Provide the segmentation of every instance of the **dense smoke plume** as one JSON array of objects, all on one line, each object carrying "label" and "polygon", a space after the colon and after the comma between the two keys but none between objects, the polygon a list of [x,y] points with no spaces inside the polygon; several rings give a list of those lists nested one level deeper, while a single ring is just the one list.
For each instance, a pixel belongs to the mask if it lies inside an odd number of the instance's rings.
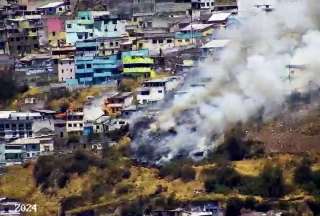
[{"label": "dense smoke plume", "polygon": [[[316,58],[320,57],[320,33],[318,29],[320,22],[320,15],[319,4],[317,0],[273,1],[272,6],[275,10],[269,13],[254,7],[255,2],[251,0],[241,0],[238,18],[241,26],[220,31],[217,36],[223,39],[227,38],[231,40],[230,45],[221,53],[218,61],[214,61],[209,58],[202,63],[196,76],[211,77],[211,81],[206,84],[204,88],[190,89],[188,93],[174,99],[170,106],[165,108],[161,107],[162,112],[151,125],[149,130],[145,130],[134,138],[133,148],[138,148],[142,145],[150,145],[155,147],[156,155],[160,155],[160,160],[168,160],[184,151],[190,154],[195,151],[205,150],[215,147],[225,131],[240,122],[245,122],[260,112],[264,120],[269,119],[280,113],[284,106],[287,97],[294,91],[306,92],[317,89],[320,83],[319,75],[320,61]],[[295,74],[294,78],[290,79],[288,67],[289,64],[296,65],[302,65],[307,68],[301,74]]]}]

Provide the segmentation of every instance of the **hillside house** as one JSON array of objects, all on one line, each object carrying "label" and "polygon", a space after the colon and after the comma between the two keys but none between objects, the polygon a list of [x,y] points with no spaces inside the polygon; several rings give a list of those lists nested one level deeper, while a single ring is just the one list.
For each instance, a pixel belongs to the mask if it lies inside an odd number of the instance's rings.
[{"label": "hillside house", "polygon": [[132,105],[133,103],[133,93],[129,92],[124,92],[126,93],[117,93],[106,99],[104,103],[104,111],[106,115],[121,115],[122,110]]},{"label": "hillside house", "polygon": [[56,15],[64,13],[66,10],[65,3],[62,1],[59,1],[55,2],[51,2],[42,6],[37,8],[37,12],[38,11],[43,15]]},{"label": "hillside house", "polygon": [[41,120],[41,116],[40,113],[27,113],[11,111],[0,111],[0,139],[8,141],[13,139],[31,137],[33,136],[33,124],[35,120]]},{"label": "hillside house", "polygon": [[216,26],[226,26],[228,21],[228,20],[232,14],[231,12],[214,12],[210,17],[207,22],[211,24],[214,24]]},{"label": "hillside house", "polygon": [[158,79],[146,81],[142,84],[142,88],[138,89],[137,100],[140,104],[150,103],[158,101],[163,100],[166,94],[171,91],[175,89],[177,87],[181,80],[179,77],[167,77],[169,78]]},{"label": "hillside house", "polygon": [[47,17],[44,19],[46,32],[47,36],[48,44],[53,47],[59,47],[63,45],[61,44],[65,44],[66,36],[64,26],[65,28],[64,20],[62,17],[54,16],[52,17]]},{"label": "hillside house", "polygon": [[141,48],[144,49],[148,49],[150,53],[150,55],[163,55],[166,51],[171,49],[174,48],[174,34],[172,33],[164,33],[156,34],[147,34],[141,37],[136,39],[136,49],[138,48],[137,45]]},{"label": "hillside house", "polygon": [[40,48],[40,41],[42,41],[44,36],[43,24],[42,20],[41,15],[27,15],[25,16],[7,19],[6,27],[8,44],[11,55],[22,55],[22,56]]},{"label": "hillside house", "polygon": [[112,80],[118,79],[119,76],[118,69],[120,63],[116,55],[107,56],[106,57],[100,56],[76,56],[75,59],[75,71],[76,69],[75,78],[78,80],[79,84],[85,85],[89,85],[106,83]]},{"label": "hillside house", "polygon": [[215,0],[191,0],[191,5],[192,9],[197,10],[213,10],[215,7]]},{"label": "hillside house", "polygon": [[69,79],[75,79],[75,68],[74,59],[70,58],[65,58],[63,59],[59,59],[58,62],[58,81],[60,82],[64,82]]},{"label": "hillside house", "polygon": [[183,46],[198,45],[202,45],[208,38],[208,37],[212,35],[213,31],[212,24],[205,24],[193,23],[183,28],[178,32],[176,32],[175,37],[175,46],[179,47]]},{"label": "hillside house", "polygon": [[153,69],[154,61],[149,55],[149,50],[147,49],[140,49],[142,50],[130,51],[122,52],[123,75],[125,76],[136,77],[136,76],[148,78],[151,77],[151,78],[156,76],[156,74],[154,70]]},{"label": "hillside house", "polygon": [[65,24],[66,26],[66,40],[67,44],[72,45],[76,42],[99,37],[120,37],[127,36],[125,29],[126,21],[122,20],[115,16],[111,16],[109,12],[105,11],[79,11],[75,20],[67,20]]}]

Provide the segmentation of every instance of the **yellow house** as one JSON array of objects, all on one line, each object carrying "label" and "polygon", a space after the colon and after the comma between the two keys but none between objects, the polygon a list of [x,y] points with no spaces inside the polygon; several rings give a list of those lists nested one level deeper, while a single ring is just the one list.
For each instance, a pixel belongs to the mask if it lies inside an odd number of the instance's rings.
[{"label": "yellow house", "polygon": [[185,46],[189,46],[198,44],[202,44],[209,37],[213,34],[213,25],[211,24],[190,24],[175,34],[175,46],[178,47]]}]

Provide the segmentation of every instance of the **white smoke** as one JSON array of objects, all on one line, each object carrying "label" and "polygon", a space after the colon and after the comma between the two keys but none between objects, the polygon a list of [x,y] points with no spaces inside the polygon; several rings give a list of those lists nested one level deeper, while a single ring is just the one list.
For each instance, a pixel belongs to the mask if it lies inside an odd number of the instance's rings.
[{"label": "white smoke", "polygon": [[[320,84],[319,72],[320,68],[320,62],[317,58],[320,54],[320,33],[317,28],[320,20],[320,10],[314,10],[313,4],[319,5],[316,0],[274,1],[272,6],[275,10],[269,13],[254,7],[255,3],[250,0],[240,0],[239,17],[242,22],[240,27],[221,31],[219,37],[231,39],[231,44],[220,55],[219,61],[212,61],[208,59],[201,64],[198,76],[204,75],[212,77],[212,81],[203,88],[192,90],[187,94],[173,101],[172,105],[163,111],[153,126],[153,132],[147,133],[143,137],[147,137],[154,133],[160,133],[174,128],[175,134],[161,139],[157,141],[149,139],[147,143],[155,146],[157,152],[161,154],[164,160],[170,159],[181,151],[191,152],[196,150],[212,148],[217,144],[212,136],[222,136],[225,130],[240,122],[246,122],[263,108],[263,118],[272,118],[281,111],[287,97],[295,87],[291,86],[296,85],[305,91],[310,90],[310,82],[314,83],[317,88]],[[289,71],[286,66],[292,63],[306,65],[307,69],[292,83],[288,78]],[[141,145],[140,140],[133,145]]]}]

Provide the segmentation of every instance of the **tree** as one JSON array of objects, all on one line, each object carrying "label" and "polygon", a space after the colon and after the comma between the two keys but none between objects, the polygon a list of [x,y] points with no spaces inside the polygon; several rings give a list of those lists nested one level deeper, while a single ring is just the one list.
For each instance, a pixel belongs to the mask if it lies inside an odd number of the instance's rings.
[{"label": "tree", "polygon": [[206,177],[205,184],[205,188],[207,192],[212,192],[222,187],[227,188],[233,188],[239,186],[241,182],[241,176],[232,168],[234,167],[226,166],[221,166],[221,167],[205,170],[204,173]]},{"label": "tree", "polygon": [[294,171],[294,179],[295,183],[299,184],[301,185],[306,184],[312,181],[312,171],[310,167],[311,163],[310,162],[307,158],[304,158],[299,165],[298,165]]},{"label": "tree", "polygon": [[225,215],[228,216],[233,216],[240,215],[240,212],[243,207],[243,202],[238,198],[230,198],[227,202],[226,211]]},{"label": "tree", "polygon": [[260,189],[262,193],[261,195],[268,197],[280,197],[284,195],[285,189],[285,185],[283,177],[283,173],[280,167],[267,164],[264,168],[261,174],[260,179],[261,177],[261,182]]}]

